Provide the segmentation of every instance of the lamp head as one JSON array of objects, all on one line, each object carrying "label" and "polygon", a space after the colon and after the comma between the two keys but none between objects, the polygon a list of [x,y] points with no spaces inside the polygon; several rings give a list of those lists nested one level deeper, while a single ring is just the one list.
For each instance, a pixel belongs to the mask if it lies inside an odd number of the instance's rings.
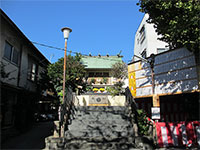
[{"label": "lamp head", "polygon": [[72,31],[72,29],[67,27],[65,27],[60,30],[62,31],[64,35],[64,39],[68,39],[70,31],[71,33]]}]

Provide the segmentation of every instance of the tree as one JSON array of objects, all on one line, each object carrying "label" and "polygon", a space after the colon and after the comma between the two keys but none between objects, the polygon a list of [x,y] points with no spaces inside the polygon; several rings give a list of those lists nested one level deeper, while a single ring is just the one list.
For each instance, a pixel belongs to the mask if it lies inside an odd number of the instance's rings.
[{"label": "tree", "polygon": [[114,87],[107,87],[107,89],[106,90],[111,93],[112,97],[113,96],[119,95],[123,93],[123,89],[122,86],[124,85],[124,81],[128,76],[127,65],[123,62],[118,62],[114,64],[113,63],[112,68],[111,75],[119,80],[114,84]]},{"label": "tree", "polygon": [[[82,78],[85,76],[85,72],[84,67],[81,63],[80,60],[81,60],[81,56],[82,55],[78,54],[74,56],[69,55],[67,56],[66,69],[66,85],[70,86],[74,92],[78,88],[79,87],[77,86],[84,85]],[[53,84],[56,91],[59,96],[62,97],[62,93],[63,93],[62,89],[63,81],[63,68],[64,58],[60,58],[57,62],[54,63],[49,65],[47,71],[48,69],[48,73],[47,73],[50,79]]]},{"label": "tree", "polygon": [[166,42],[170,45],[170,48],[176,48],[185,47],[189,50],[194,53],[195,58],[197,66],[197,73],[199,81],[199,87],[200,85],[200,27],[199,29],[200,23],[200,1],[198,0],[139,0],[139,3],[136,4],[141,7],[140,11],[149,14],[149,18],[148,21],[149,23],[153,23],[157,33],[163,36],[159,39]]},{"label": "tree", "polygon": [[111,75],[116,78],[118,79],[122,79],[120,80],[125,79],[128,77],[127,69],[127,65],[123,62],[118,62],[114,64],[113,63],[112,68]]},{"label": "tree", "polygon": [[141,7],[140,11],[149,14],[149,18],[148,21],[149,23],[153,23],[157,33],[163,36],[159,39],[168,43],[169,43],[171,49],[172,48],[187,47],[188,49],[196,54],[200,54],[199,53],[200,44],[199,46],[200,36],[199,28],[200,16],[200,4],[199,0],[165,0],[167,1],[161,0],[139,0],[139,3],[136,4]]}]

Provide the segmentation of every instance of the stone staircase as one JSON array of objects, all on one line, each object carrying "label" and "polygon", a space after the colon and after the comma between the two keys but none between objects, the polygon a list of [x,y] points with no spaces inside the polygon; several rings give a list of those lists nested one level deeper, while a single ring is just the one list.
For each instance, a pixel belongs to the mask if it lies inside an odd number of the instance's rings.
[{"label": "stone staircase", "polygon": [[66,149],[97,150],[129,150],[134,149],[135,145],[135,140],[133,128],[130,120],[128,108],[123,106],[76,106],[75,109],[76,109],[75,113],[70,122],[71,123],[68,127],[68,129],[65,133],[65,138],[58,139],[57,143],[59,144],[53,146],[53,147],[49,145],[49,149]]}]

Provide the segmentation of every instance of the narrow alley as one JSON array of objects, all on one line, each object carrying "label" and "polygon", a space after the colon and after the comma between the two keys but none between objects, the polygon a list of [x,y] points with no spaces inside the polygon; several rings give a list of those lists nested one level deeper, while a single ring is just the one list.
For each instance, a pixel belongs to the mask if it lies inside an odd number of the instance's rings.
[{"label": "narrow alley", "polygon": [[13,137],[8,140],[1,145],[1,149],[44,149],[45,147],[45,138],[52,135],[53,127],[53,122],[51,121],[47,122],[43,122],[35,123],[33,127],[28,131],[24,133],[19,135],[20,136]]}]

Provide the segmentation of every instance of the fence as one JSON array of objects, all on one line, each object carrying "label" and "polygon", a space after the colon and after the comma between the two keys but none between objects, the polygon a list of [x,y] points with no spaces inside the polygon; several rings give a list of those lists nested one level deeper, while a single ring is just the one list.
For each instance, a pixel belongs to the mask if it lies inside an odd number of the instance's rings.
[{"label": "fence", "polygon": [[71,117],[73,117],[75,112],[74,99],[73,93],[71,88],[67,88],[67,90],[66,88],[67,92],[64,102],[60,107],[59,113],[60,112],[59,116],[59,120],[60,124],[59,122],[60,126],[59,124],[60,128],[59,126],[60,129],[59,134],[60,136],[64,136],[64,132],[66,131],[68,127],[67,127],[70,122],[72,119]]},{"label": "fence", "polygon": [[156,127],[157,137],[158,146],[160,147],[179,146],[184,146],[188,147],[193,146],[199,146],[200,148],[200,122],[198,121],[194,121],[190,122],[186,122],[174,123],[169,123],[159,122],[155,123]]}]

